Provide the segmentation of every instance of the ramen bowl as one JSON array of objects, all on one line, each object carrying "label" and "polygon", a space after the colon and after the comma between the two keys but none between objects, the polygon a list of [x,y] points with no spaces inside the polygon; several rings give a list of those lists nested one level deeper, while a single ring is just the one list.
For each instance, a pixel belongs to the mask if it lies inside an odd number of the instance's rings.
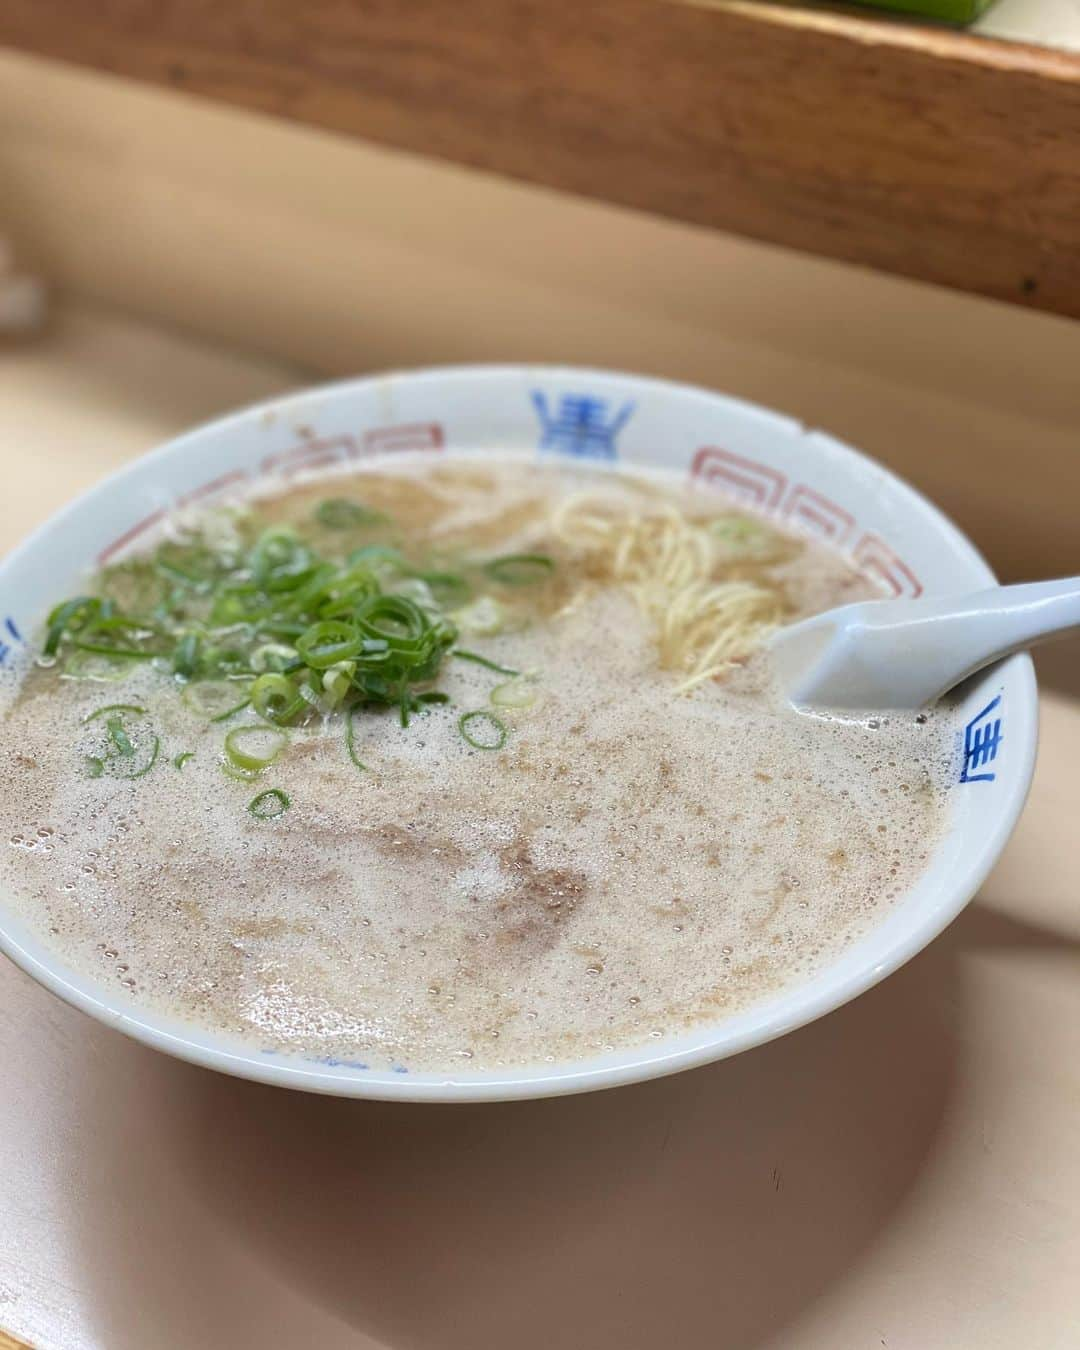
[{"label": "ramen bowl", "polygon": [[[286,479],[406,450],[438,458],[451,450],[514,451],[596,467],[663,468],[681,475],[701,493],[721,493],[795,531],[826,541],[896,597],[984,588],[996,579],[973,545],[933,505],[883,467],[819,431],[724,395],[667,382],[576,368],[500,366],[394,373],[329,385],[248,409],[192,431],[143,457],[53,517],[0,566],[0,656],[10,677],[29,656],[44,615],[57,601],[80,590],[88,573],[138,547],[141,539],[173,508],[211,504],[267,473]],[[1037,703],[1032,663],[1021,654],[983,672],[952,696],[946,724],[954,768],[948,826],[919,881],[896,900],[880,923],[805,980],[725,1018],[640,1045],[583,1059],[513,1068],[439,1073],[392,1069],[286,1053],[163,1014],[64,962],[0,894],[0,946],[22,968],[54,993],[103,1022],[155,1048],[210,1068],[271,1083],[344,1096],[439,1101],[521,1098],[591,1090],[664,1075],[726,1057],[778,1037],[835,1009],[887,976],[928,944],[965,906],[999,856],[1020,814],[1032,775],[1037,738]]]}]

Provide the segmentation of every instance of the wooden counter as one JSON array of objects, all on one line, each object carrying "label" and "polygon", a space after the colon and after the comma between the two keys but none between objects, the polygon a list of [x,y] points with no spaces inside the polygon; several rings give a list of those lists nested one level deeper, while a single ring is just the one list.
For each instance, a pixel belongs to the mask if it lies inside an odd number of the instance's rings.
[{"label": "wooden counter", "polygon": [[379,5],[332,0],[241,0],[195,4],[179,0],[6,0],[0,8],[0,44],[145,80],[474,168],[1064,314],[1080,313],[1080,55],[858,14],[736,0],[590,0],[569,7],[530,0],[401,0]]}]

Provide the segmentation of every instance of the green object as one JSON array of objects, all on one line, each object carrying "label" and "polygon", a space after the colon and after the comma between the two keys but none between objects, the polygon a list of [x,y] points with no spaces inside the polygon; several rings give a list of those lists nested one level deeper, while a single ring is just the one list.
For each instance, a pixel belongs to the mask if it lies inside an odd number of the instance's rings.
[{"label": "green object", "polygon": [[494,580],[507,586],[529,585],[545,579],[554,571],[555,563],[549,556],[541,554],[509,554],[491,560],[484,565],[484,572]]},{"label": "green object", "polygon": [[251,815],[262,821],[275,819],[289,809],[291,802],[287,794],[277,788],[267,790],[259,794],[249,803],[248,808]]},{"label": "green object", "polygon": [[143,707],[131,704],[116,703],[103,706],[85,716],[82,721],[85,724],[109,713],[129,712],[138,715],[145,715],[146,711]]},{"label": "green object", "polygon": [[279,729],[267,728],[256,724],[236,728],[227,734],[224,741],[224,752],[232,767],[251,772],[258,772],[266,768],[275,761],[288,742],[287,734]]},{"label": "green object", "polygon": [[346,717],[346,734],[345,738],[347,751],[352,762],[358,769],[366,771],[367,767],[360,759],[356,753],[355,744],[354,717],[358,708],[354,705],[347,710]]},{"label": "green object", "polygon": [[957,25],[967,25],[973,22],[990,7],[994,0],[859,0],[862,5],[900,13],[920,15]]},{"label": "green object", "polygon": [[507,740],[507,729],[500,719],[485,710],[475,710],[462,715],[458,722],[459,731],[464,740],[473,748],[486,751],[500,750]]},{"label": "green object", "polygon": [[386,519],[383,515],[348,499],[337,498],[326,500],[320,503],[315,512],[315,519],[326,528],[344,530],[382,522]]},{"label": "green object", "polygon": [[497,673],[513,677],[519,676],[521,672],[501,665],[477,653],[455,647],[451,653],[452,656],[474,663]]}]

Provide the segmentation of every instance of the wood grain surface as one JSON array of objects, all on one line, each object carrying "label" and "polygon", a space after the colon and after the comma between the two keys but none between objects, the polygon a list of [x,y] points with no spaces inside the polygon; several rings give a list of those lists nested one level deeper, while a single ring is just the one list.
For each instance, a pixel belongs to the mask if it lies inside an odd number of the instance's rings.
[{"label": "wood grain surface", "polygon": [[587,0],[570,8],[527,0],[310,0],[303,6],[284,0],[6,0],[0,11],[0,43],[167,85],[432,156],[824,255],[1071,315],[1080,308],[1080,57],[882,20],[767,5],[680,0]]}]

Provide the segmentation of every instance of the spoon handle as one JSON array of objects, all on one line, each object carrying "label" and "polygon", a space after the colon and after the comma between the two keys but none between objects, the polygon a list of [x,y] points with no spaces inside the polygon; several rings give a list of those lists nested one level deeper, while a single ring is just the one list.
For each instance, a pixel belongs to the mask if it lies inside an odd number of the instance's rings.
[{"label": "spoon handle", "polygon": [[857,603],[794,626],[789,650],[781,653],[791,674],[791,697],[798,705],[858,709],[898,709],[924,706],[974,673],[997,660],[1038,643],[1080,629],[1080,577],[1012,585],[964,595],[927,596],[917,599]]},{"label": "spoon handle", "polygon": [[977,593],[959,601],[954,597],[927,597],[914,603],[921,607],[920,615],[910,615],[910,621],[920,626],[931,625],[930,631],[939,640],[955,650],[962,678],[1001,658],[1039,643],[1080,629],[1080,576],[1047,581],[1010,585]]}]

